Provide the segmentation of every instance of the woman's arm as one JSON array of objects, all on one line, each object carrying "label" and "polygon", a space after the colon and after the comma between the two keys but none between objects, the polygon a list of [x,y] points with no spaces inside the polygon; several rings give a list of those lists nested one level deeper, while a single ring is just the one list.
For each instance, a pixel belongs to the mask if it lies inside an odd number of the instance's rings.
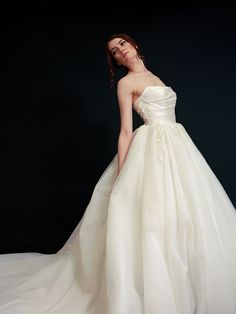
[{"label": "woman's arm", "polygon": [[119,136],[118,143],[118,171],[117,175],[119,175],[120,172],[124,162],[127,156],[128,150],[133,137],[132,135],[130,136],[120,134]]},{"label": "woman's arm", "polygon": [[118,83],[117,88],[117,92],[118,100],[120,111],[120,132],[118,140],[118,176],[119,174],[121,169],[126,158],[130,144],[132,140],[133,136],[133,130],[132,107],[132,90],[130,85],[125,78],[122,78]]}]

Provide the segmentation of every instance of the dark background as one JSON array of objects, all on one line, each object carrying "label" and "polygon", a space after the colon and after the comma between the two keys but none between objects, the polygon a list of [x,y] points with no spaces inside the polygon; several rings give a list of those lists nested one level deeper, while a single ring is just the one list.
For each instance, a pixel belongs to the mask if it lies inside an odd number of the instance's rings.
[{"label": "dark background", "polygon": [[[2,152],[1,173],[2,187],[1,192],[0,253],[37,251],[43,253],[53,253],[60,249],[79,222],[85,210],[97,181],[116,153],[119,130],[119,112],[115,89],[110,89],[105,52],[105,41],[110,34],[124,32],[135,38],[146,58],[147,67],[162,79],[165,84],[172,87],[177,94],[176,116],[177,122],[182,123],[220,181],[235,206],[236,202],[235,165],[235,85],[236,56],[234,11],[228,4],[182,5],[159,5],[157,10],[149,10],[155,13],[147,16],[124,14],[124,10],[118,10],[116,15],[83,15],[70,3],[49,5],[41,1],[34,5],[12,4],[2,8],[1,15],[1,134]],[[134,129],[143,123],[141,119],[134,113]]]}]

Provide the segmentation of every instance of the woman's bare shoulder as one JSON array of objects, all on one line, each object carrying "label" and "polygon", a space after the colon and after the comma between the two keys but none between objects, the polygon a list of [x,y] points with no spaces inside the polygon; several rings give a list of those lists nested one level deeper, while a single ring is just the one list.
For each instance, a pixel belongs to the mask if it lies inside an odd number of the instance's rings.
[{"label": "woman's bare shoulder", "polygon": [[125,90],[131,93],[133,92],[133,85],[134,85],[132,80],[127,76],[122,77],[118,82],[117,85],[117,90]]},{"label": "woman's bare shoulder", "polygon": [[132,85],[132,80],[129,78],[131,77],[126,76],[122,77],[118,82],[117,85],[128,87]]}]

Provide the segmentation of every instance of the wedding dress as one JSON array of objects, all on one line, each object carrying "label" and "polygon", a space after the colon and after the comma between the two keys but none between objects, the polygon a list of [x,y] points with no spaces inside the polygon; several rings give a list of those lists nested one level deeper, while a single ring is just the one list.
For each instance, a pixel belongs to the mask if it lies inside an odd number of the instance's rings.
[{"label": "wedding dress", "polygon": [[181,123],[176,122],[175,110],[177,95],[170,86],[147,86],[132,107],[143,119],[144,123],[136,129],[125,161],[118,177],[117,175],[118,155],[116,154],[99,179],[95,187],[89,203],[81,220],[63,247],[55,254],[48,255],[33,252],[6,254],[0,255],[0,314],[7,314],[159,314],[236,314],[236,211],[219,181]]}]

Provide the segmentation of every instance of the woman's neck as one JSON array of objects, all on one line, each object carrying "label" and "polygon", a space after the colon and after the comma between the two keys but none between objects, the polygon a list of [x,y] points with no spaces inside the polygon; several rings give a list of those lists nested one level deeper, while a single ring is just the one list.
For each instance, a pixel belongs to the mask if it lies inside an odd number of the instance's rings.
[{"label": "woman's neck", "polygon": [[140,59],[135,59],[130,65],[129,63],[129,68],[128,73],[132,74],[141,73],[149,72],[145,66],[142,60]]}]

